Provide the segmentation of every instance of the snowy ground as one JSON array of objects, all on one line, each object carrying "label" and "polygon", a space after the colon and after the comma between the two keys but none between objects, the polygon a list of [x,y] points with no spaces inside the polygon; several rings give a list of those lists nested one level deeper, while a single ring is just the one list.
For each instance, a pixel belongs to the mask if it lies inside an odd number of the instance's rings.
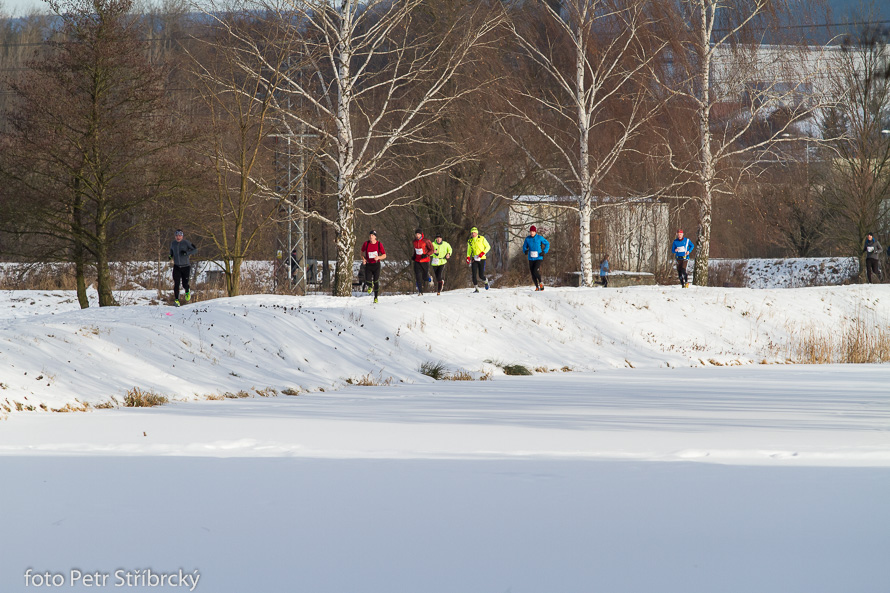
[{"label": "snowy ground", "polygon": [[79,309],[70,292],[0,291],[0,344],[0,414],[22,410],[76,409],[121,400],[133,387],[152,390],[171,399],[200,399],[268,389],[304,392],[339,388],[351,381],[433,382],[419,373],[420,364],[441,361],[453,372],[464,371],[476,376],[503,374],[497,364],[522,364],[536,370],[596,370],[619,367],[648,368],[746,364],[795,360],[794,342],[802,335],[819,334],[830,340],[853,329],[887,327],[890,322],[890,284],[782,290],[658,287],[613,289],[549,289],[539,294],[526,288],[493,290],[474,295],[466,289],[422,297],[408,295],[385,297],[375,306],[368,296],[357,298],[254,296],[194,303],[186,307],[149,306]]},{"label": "snowy ground", "polygon": [[[838,334],[857,318],[885,328],[890,318],[890,285],[783,290],[644,288],[579,290],[452,292],[440,297],[384,297],[376,307],[366,299],[255,297],[216,300],[177,309],[143,304],[79,311],[70,293],[5,292],[0,301],[0,401],[12,409],[0,423],[0,593],[18,593],[60,588],[36,585],[33,576],[48,574],[69,591],[185,591],[216,593],[586,593],[592,591],[682,593],[887,593],[890,580],[890,365],[830,365],[746,364],[785,361],[792,338],[805,329]],[[181,400],[156,408],[94,409],[136,385]],[[490,381],[432,381],[417,370],[430,360]],[[529,377],[508,377],[486,359],[548,370]],[[152,586],[152,575],[189,574],[184,586]],[[42,408],[87,407],[87,413],[43,413]],[[208,401],[204,397],[240,391],[249,398]],[[99,576],[90,586],[72,580],[72,572]],[[362,376],[391,385],[347,386]],[[265,386],[301,395],[258,396]]]},{"label": "snowy ground", "polygon": [[[0,508],[4,509],[0,591],[34,591],[23,581],[27,569],[63,575],[67,591],[97,590],[70,584],[71,569],[109,575],[106,589],[113,589],[116,570],[199,573],[198,592],[388,592],[407,593],[647,591],[672,592],[887,592],[890,542],[890,410],[886,390],[890,370],[885,366],[853,367],[759,366],[739,368],[619,370],[507,378],[490,381],[348,388],[339,392],[235,401],[178,403],[154,409],[96,411],[85,414],[13,414],[0,429]],[[115,591],[187,590],[133,586]]]}]

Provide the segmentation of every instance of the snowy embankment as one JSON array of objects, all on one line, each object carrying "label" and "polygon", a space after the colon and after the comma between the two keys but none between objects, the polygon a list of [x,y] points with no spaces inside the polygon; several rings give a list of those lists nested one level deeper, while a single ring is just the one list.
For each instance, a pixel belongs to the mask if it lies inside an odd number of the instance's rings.
[{"label": "snowy embankment", "polygon": [[422,363],[443,362],[451,372],[465,371],[476,377],[502,374],[498,364],[523,364],[535,371],[596,370],[619,367],[649,368],[785,362],[794,357],[792,341],[804,332],[841,334],[851,323],[887,326],[890,321],[890,286],[855,286],[782,290],[655,287],[616,289],[549,289],[541,294],[524,289],[495,289],[475,295],[464,289],[437,296],[391,296],[374,306],[369,298],[254,296],[194,303],[187,307],[141,306],[77,310],[71,294],[15,291],[0,293],[0,413],[25,409],[73,409],[122,402],[127,391],[136,387],[177,400],[217,398],[235,394],[254,395],[268,388],[295,393],[336,389],[348,383],[433,382],[417,371]]}]

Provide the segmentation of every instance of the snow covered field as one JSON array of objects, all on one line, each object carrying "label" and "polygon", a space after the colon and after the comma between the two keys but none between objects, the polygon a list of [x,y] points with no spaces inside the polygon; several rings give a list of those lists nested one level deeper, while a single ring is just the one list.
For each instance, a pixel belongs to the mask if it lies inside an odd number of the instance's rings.
[{"label": "snow covered field", "polygon": [[441,296],[385,296],[377,306],[367,297],[344,299],[316,296],[302,298],[266,295],[198,302],[185,307],[135,306],[79,310],[70,292],[7,291],[0,294],[0,414],[22,410],[75,409],[123,401],[127,391],[137,387],[179,400],[287,390],[301,393],[339,388],[350,382],[433,382],[418,372],[421,364],[443,362],[451,372],[467,372],[474,376],[503,376],[498,364],[522,364],[534,370],[596,370],[619,367],[652,368],[747,364],[796,360],[794,344],[803,334],[825,335],[825,340],[863,327],[886,328],[890,323],[890,284],[782,290],[658,287],[640,287],[610,290],[559,288],[537,293],[526,288],[494,290],[473,295],[469,290],[450,291]]},{"label": "snow covered field", "polygon": [[[87,414],[13,414],[0,429],[0,508],[4,509],[3,549],[0,553],[0,591],[34,591],[24,581],[26,570],[64,575],[67,591],[97,590],[70,584],[71,569],[109,575],[107,589],[113,589],[116,571],[199,574],[197,592],[392,592],[405,593],[647,591],[674,592],[886,592],[890,549],[890,404],[887,400],[888,367],[848,365],[616,370],[523,377],[501,377],[491,381],[347,388],[339,392],[219,402],[191,402],[138,410],[100,410]],[[187,590],[132,586],[114,590]]]},{"label": "snow covered field", "polygon": [[[0,400],[12,409],[0,423],[0,592],[70,591],[202,591],[206,593],[403,593],[724,592],[887,593],[890,572],[890,365],[828,365],[748,364],[785,361],[789,340],[805,329],[836,333],[856,319],[884,325],[890,317],[890,285],[783,290],[644,288],[617,289],[495,290],[475,295],[460,290],[438,297],[386,297],[375,307],[366,299],[248,297],[202,302],[178,309],[145,305],[79,311],[69,293],[3,292],[0,314]],[[137,386],[178,400],[156,408],[93,409]],[[417,369],[431,360],[487,381],[432,381]],[[526,377],[507,377],[495,363],[522,363],[542,371]],[[205,396],[239,392],[251,397],[208,402]],[[88,413],[44,413],[41,408],[83,407]],[[267,387],[301,394],[261,397]],[[349,386],[363,376],[384,386]]]}]

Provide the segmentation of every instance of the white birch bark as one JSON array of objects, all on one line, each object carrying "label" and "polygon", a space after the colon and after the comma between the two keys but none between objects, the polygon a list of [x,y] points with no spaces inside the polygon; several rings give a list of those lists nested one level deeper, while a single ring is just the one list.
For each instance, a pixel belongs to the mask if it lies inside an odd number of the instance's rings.
[{"label": "white birch bark", "polygon": [[[581,286],[594,286],[594,272],[590,227],[599,188],[634,137],[638,135],[653,113],[644,94],[630,88],[649,63],[659,58],[663,44],[643,53],[640,42],[646,23],[643,3],[630,0],[621,6],[598,0],[565,0],[559,12],[544,1],[539,6],[564,37],[572,53],[572,71],[564,72],[557,56],[527,37],[522,26],[514,20],[509,24],[514,38],[528,60],[549,76],[552,82],[552,93],[544,96],[528,89],[514,89],[515,99],[506,98],[510,110],[502,114],[505,134],[524,151],[528,159],[569,195],[575,197],[579,224]],[[609,145],[594,154],[591,150],[592,135],[617,122],[605,109],[610,102],[620,100],[632,107],[618,124],[622,130],[610,138]],[[560,160],[560,167],[548,167],[539,153],[530,148],[530,135],[508,129],[509,122],[517,122],[540,138]],[[569,150],[559,135],[550,131],[542,121],[541,112],[570,123],[576,137],[577,151]],[[608,18],[615,32],[613,36],[598,34],[597,26]]]},{"label": "white birch bark", "polygon": [[[283,77],[276,104],[283,134],[305,131],[316,138],[318,163],[336,180],[336,216],[329,218],[314,212],[299,212],[331,226],[336,232],[337,264],[333,293],[338,296],[350,296],[356,237],[356,213],[374,214],[361,209],[361,204],[375,201],[377,210],[408,204],[405,189],[416,181],[447,170],[474,155],[460,153],[394,181],[370,183],[380,170],[391,163],[397,148],[430,142],[430,130],[456,100],[473,89],[460,89],[452,84],[457,73],[473,59],[473,52],[499,24],[498,18],[482,16],[482,7],[467,9],[459,22],[453,22],[440,36],[412,29],[412,18],[426,0],[291,0],[282,4],[256,0],[256,6],[269,14],[271,35],[254,48],[251,75],[268,71]],[[284,72],[265,57],[269,46],[281,47],[290,43],[310,65]],[[266,184],[268,198],[286,201],[289,191],[277,192]]]},{"label": "white birch bark", "polygon": [[[686,84],[664,83],[665,90],[693,106],[697,122],[694,156],[690,162],[680,162],[672,148],[668,147],[670,165],[678,175],[677,186],[690,179],[698,185],[698,193],[693,198],[698,204],[700,224],[696,243],[693,284],[707,286],[712,236],[713,205],[716,196],[733,194],[742,178],[761,174],[765,163],[777,160],[777,147],[791,143],[821,143],[828,139],[799,135],[796,126],[833,101],[816,89],[804,102],[797,99],[811,85],[817,84],[829,67],[827,49],[789,43],[782,46],[763,46],[763,23],[770,12],[782,9],[783,0],[756,0],[743,4],[728,0],[681,0],[682,15],[678,22],[688,27],[688,31],[676,30],[677,38],[687,37],[689,76]],[[787,110],[787,120],[771,130],[767,137],[752,142],[744,140],[778,108]],[[715,121],[713,108],[720,103],[737,105],[731,125],[724,123],[721,130]],[[748,105],[743,103],[742,95],[750,93]]]},{"label": "white birch bark", "polygon": [[[693,282],[697,285],[707,286],[710,247],[710,240],[712,221],[712,186],[714,179],[714,165],[711,150],[710,92],[711,84],[710,74],[712,53],[713,49],[710,43],[718,5],[710,0],[698,0],[701,2],[698,41],[700,52],[697,89],[698,93],[697,106],[699,113],[700,188],[699,213],[700,224],[696,249]],[[710,11],[707,4],[711,4]]]}]

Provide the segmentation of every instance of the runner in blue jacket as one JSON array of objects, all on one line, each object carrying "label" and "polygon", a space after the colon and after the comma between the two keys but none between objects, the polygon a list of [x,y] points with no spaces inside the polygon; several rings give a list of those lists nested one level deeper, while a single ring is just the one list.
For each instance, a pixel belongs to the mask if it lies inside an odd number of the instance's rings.
[{"label": "runner in blue jacket", "polygon": [[540,268],[543,261],[543,255],[549,251],[550,244],[546,239],[537,233],[536,226],[532,225],[529,230],[529,234],[526,238],[523,244],[523,253],[527,255],[529,264],[530,271],[536,291],[544,290]]},{"label": "runner in blue jacket", "polygon": [[689,257],[695,247],[692,241],[684,237],[684,233],[681,228],[677,233],[677,237],[672,244],[672,252],[676,259],[677,269],[680,283],[682,288],[687,288],[689,284],[688,280],[687,267]]}]

